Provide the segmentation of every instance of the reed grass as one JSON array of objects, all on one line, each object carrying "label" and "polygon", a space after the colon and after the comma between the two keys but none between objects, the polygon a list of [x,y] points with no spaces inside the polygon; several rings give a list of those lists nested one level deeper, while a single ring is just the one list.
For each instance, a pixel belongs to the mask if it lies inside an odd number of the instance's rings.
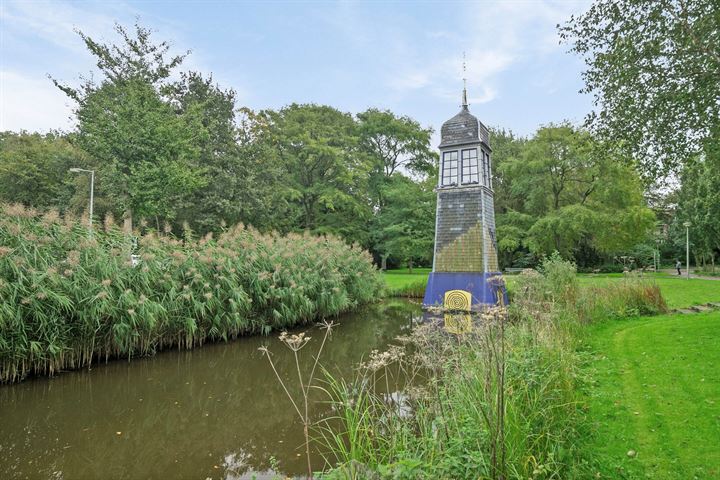
[{"label": "reed grass", "polygon": [[[136,248],[110,218],[103,227],[90,234],[81,219],[60,216],[54,212],[41,213],[18,205],[1,205],[0,210],[0,382],[14,382],[33,374],[51,375],[60,370],[86,367],[101,359],[147,355],[168,347],[191,348],[209,341],[227,340],[248,334],[263,334],[333,316],[378,298],[384,286],[369,254],[336,238],[294,234],[286,236],[263,234],[242,224],[228,229],[216,238],[209,235],[196,240],[188,229],[181,238],[152,231],[139,235]],[[132,266],[131,253],[141,256],[138,265]]]},{"label": "reed grass", "polygon": [[[329,392],[336,414],[317,437],[327,451],[329,469],[323,479],[532,479],[594,478],[587,443],[591,431],[583,405],[581,344],[586,324],[629,314],[665,311],[666,307],[657,285],[634,279],[603,287],[585,287],[578,284],[574,265],[552,256],[539,271],[525,271],[515,279],[512,304],[506,313],[495,308],[484,314],[467,333],[457,334],[442,330],[442,323],[426,323],[416,328],[410,336],[401,339],[403,351],[385,356],[383,362],[366,362],[354,382],[330,379]],[[376,372],[384,372],[394,366],[407,373],[410,380],[398,385],[376,381]]]}]

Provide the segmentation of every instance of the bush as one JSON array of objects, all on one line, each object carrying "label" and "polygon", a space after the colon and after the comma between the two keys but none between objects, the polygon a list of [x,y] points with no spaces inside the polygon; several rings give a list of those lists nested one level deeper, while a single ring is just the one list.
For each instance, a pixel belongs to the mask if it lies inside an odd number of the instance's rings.
[{"label": "bush", "polygon": [[608,263],[593,267],[587,267],[577,270],[581,273],[624,273],[625,268],[622,264],[618,263]]},{"label": "bush", "polygon": [[90,237],[86,227],[71,217],[62,218],[52,212],[42,215],[18,206],[4,206],[0,218],[0,381],[16,381],[31,373],[53,374],[56,370],[90,365],[93,359],[151,354],[166,347],[191,348],[208,340],[225,340],[245,334],[270,332],[337,314],[378,298],[384,285],[367,252],[330,237],[264,235],[240,224],[215,238],[209,235],[196,241],[187,231],[184,239],[151,233],[138,238],[139,265],[133,266],[130,241],[110,220]]},{"label": "bush", "polygon": [[655,283],[630,275],[623,279],[600,287],[584,287],[576,303],[576,310],[579,320],[585,323],[613,318],[624,318],[645,315],[654,315],[667,312],[668,308],[659,288]]}]

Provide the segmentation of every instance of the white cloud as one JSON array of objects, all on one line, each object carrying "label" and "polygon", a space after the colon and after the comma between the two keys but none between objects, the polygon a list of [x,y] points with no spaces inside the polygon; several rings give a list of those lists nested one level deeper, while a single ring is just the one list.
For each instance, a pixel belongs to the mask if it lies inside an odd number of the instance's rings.
[{"label": "white cloud", "polygon": [[427,36],[435,42],[441,43],[440,48],[428,49],[420,45],[415,53],[398,62],[398,69],[388,76],[388,85],[396,90],[427,89],[435,95],[444,98],[458,98],[459,87],[450,95],[447,89],[449,78],[457,80],[458,87],[462,77],[463,49],[466,54],[468,92],[472,103],[484,103],[493,100],[500,92],[500,75],[519,62],[532,61],[541,56],[560,51],[563,47],[558,44],[556,25],[565,21],[572,13],[583,9],[588,0],[568,1],[555,1],[549,0],[527,1],[510,0],[500,2],[472,2],[462,6],[461,21],[455,32],[439,31],[430,32]]},{"label": "white cloud", "polygon": [[[39,38],[60,48],[77,53],[85,52],[84,46],[75,32],[75,28],[81,28],[84,32],[93,37],[100,37],[107,34],[113,28],[115,17],[111,15],[95,13],[88,9],[79,7],[67,2],[27,1],[4,2],[3,7],[0,11],[0,17],[5,28],[11,32],[4,34],[23,35]],[[122,3],[109,2],[105,4],[117,13],[126,9]]]},{"label": "white cloud", "polygon": [[[72,113],[71,101],[47,79],[48,72],[64,83],[77,84],[79,75],[86,76],[94,70],[94,60],[75,30],[80,29],[91,38],[104,43],[112,43],[119,40],[114,28],[116,22],[128,27],[140,17],[141,24],[152,27],[156,41],[171,40],[171,54],[183,53],[191,47],[183,41],[185,26],[171,20],[152,17],[120,1],[81,6],[68,1],[3,1],[0,5],[0,19],[2,40],[0,44],[0,130],[29,130],[70,129],[73,125],[68,118]],[[213,78],[224,88],[234,87],[239,99],[245,100],[250,95],[245,88],[227,81],[236,79],[221,69],[211,69],[197,51],[186,58],[180,70],[196,70],[206,75],[213,71]],[[15,50],[26,52],[25,58],[11,58]]]},{"label": "white cloud", "polygon": [[72,102],[46,78],[40,79],[26,76],[18,72],[6,71],[0,71],[0,131],[10,130],[17,131],[22,130],[47,132],[52,129],[71,129],[73,125],[69,118],[72,112]]}]

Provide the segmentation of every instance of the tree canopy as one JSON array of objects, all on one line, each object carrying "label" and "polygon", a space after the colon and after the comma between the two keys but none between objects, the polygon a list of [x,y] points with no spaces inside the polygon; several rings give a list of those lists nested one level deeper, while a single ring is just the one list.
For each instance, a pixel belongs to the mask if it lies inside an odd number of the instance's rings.
[{"label": "tree canopy", "polygon": [[644,174],[650,178],[680,171],[684,163],[720,139],[720,4],[715,0],[596,0],[585,13],[575,16],[559,28],[562,39],[586,62],[584,91],[593,95],[597,109],[589,118],[589,122],[605,140],[610,140],[630,158],[638,160]]},{"label": "tree canopy", "polygon": [[[529,141],[516,140],[510,135],[500,142],[505,148],[501,157],[497,151],[495,158],[501,189],[504,194],[496,199],[499,249],[505,263],[521,262],[523,250],[534,255],[548,255],[556,250],[567,258],[573,258],[581,264],[591,263],[603,255],[626,251],[641,240],[654,224],[654,215],[644,204],[639,177],[630,166],[613,158],[587,131],[575,128],[568,124],[543,126]],[[517,142],[516,148],[507,148],[509,142]]]},{"label": "tree canopy", "polygon": [[[117,25],[118,43],[103,44],[78,31],[81,40],[96,61],[99,73],[73,87],[53,80],[75,103],[76,129],[70,133],[46,135],[5,132],[0,137],[0,201],[79,212],[87,208],[87,176],[68,175],[68,168],[78,167],[96,170],[96,215],[124,216],[127,229],[189,229],[198,233],[221,232],[226,224],[247,223],[264,232],[334,234],[370,250],[379,264],[431,265],[433,251],[438,157],[431,143],[433,130],[406,116],[375,108],[354,114],[321,104],[292,104],[279,109],[254,111],[238,104],[236,93],[217,84],[211,75],[180,69],[187,52],[173,56],[169,42],[156,42],[150,31],[137,24],[132,30]],[[540,128],[531,138],[520,137],[505,129],[491,129],[497,233],[501,267],[532,265],[555,250],[583,265],[597,264],[636,248],[655,224],[631,158],[596,131],[561,123]],[[704,156],[685,170],[688,187],[706,191],[714,186],[701,179],[712,173]],[[701,211],[686,198],[681,205]]]}]

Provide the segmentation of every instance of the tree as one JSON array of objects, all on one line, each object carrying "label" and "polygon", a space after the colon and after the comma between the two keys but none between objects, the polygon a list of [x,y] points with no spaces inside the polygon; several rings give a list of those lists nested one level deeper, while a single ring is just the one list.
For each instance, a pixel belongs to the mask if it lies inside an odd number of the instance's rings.
[{"label": "tree", "polygon": [[357,115],[360,149],[369,157],[371,164],[371,173],[370,186],[378,207],[382,206],[383,200],[380,194],[385,180],[390,177],[400,169],[404,169],[409,173],[425,175],[432,173],[437,161],[437,155],[430,147],[432,129],[423,129],[418,122],[406,116],[399,117],[388,110],[383,111],[372,108]]},{"label": "tree", "polygon": [[496,215],[500,215],[508,211],[518,210],[522,207],[518,197],[512,193],[513,181],[513,177],[507,174],[507,170],[504,165],[513,159],[521,156],[527,142],[526,138],[518,136],[511,131],[504,129],[489,127],[492,149],[492,162],[493,166],[492,173],[493,174],[492,183],[494,194],[494,203]]},{"label": "tree", "polygon": [[415,182],[402,175],[395,175],[383,185],[383,195],[386,200],[386,206],[374,217],[373,240],[374,249],[384,261],[389,257],[400,263],[408,265],[411,271],[415,262],[430,263],[433,254],[436,200],[436,195],[433,189],[438,179],[431,177],[421,182]]},{"label": "tree", "polygon": [[643,203],[641,184],[638,177],[630,166],[614,158],[585,131],[576,129],[567,124],[542,127],[531,140],[524,144],[518,157],[508,157],[498,170],[503,177],[512,178],[510,208],[498,215],[499,250],[506,260],[517,261],[516,249],[523,246],[536,255],[546,255],[556,250],[566,257],[573,257],[582,264],[596,260],[594,252],[607,254],[632,247],[653,225],[653,214]]},{"label": "tree", "polygon": [[78,124],[77,144],[101,162],[101,174],[105,179],[105,192],[122,211],[131,228],[133,214],[144,218],[172,219],[184,198],[205,183],[202,170],[196,165],[200,149],[196,146],[197,138],[207,133],[195,118],[177,115],[169,104],[161,99],[157,91],[143,80],[131,79],[116,83],[105,83],[84,98],[81,107],[77,110]]},{"label": "tree", "polygon": [[570,19],[564,26],[559,27],[561,38],[571,45],[571,50],[584,58],[588,68],[584,74],[585,92],[593,94],[598,111],[589,117],[589,123],[607,140],[611,140],[630,158],[638,158],[644,175],[651,177],[679,170],[683,164],[712,143],[717,144],[720,136],[720,4],[716,0],[597,0],[586,13]]},{"label": "tree", "polygon": [[186,54],[166,58],[170,47],[167,42],[156,44],[151,42],[149,30],[135,24],[134,34],[117,24],[115,29],[122,39],[120,46],[99,43],[83,33],[78,32],[90,53],[95,56],[102,79],[98,85],[93,79],[83,81],[80,87],[74,88],[53,80],[58,87],[77,103],[76,114],[78,122],[77,144],[100,162],[101,175],[106,179],[107,188],[106,193],[123,212],[127,229],[132,230],[132,215],[168,219],[173,218],[182,199],[204,184],[203,173],[197,166],[200,147],[208,133],[197,115],[178,115],[161,92],[168,88],[168,79],[173,69],[180,65]]},{"label": "tree", "polygon": [[678,193],[678,204],[675,218],[672,227],[676,245],[684,248],[686,240],[684,222],[691,222],[691,232],[692,248],[697,265],[711,263],[714,269],[715,258],[720,252],[720,159],[715,157],[706,157],[702,156],[687,163],[680,177],[681,186]]},{"label": "tree", "polygon": [[281,175],[275,187],[278,195],[282,195],[292,207],[286,220],[292,227],[324,233],[335,233],[338,223],[328,220],[337,219],[337,213],[342,212],[342,223],[347,225],[369,220],[370,210],[366,182],[368,171],[367,163],[357,150],[356,126],[352,116],[328,106],[309,104],[305,105],[293,104],[278,111],[264,111],[268,127],[267,132],[263,139],[270,147],[274,158],[266,160],[280,165]]},{"label": "tree", "polygon": [[198,72],[181,73],[181,79],[165,89],[177,116],[192,119],[191,123],[201,125],[200,131],[207,134],[196,136],[194,143],[199,151],[193,167],[202,170],[207,181],[199,188],[185,196],[176,222],[188,222],[199,232],[217,231],[223,222],[234,224],[247,219],[249,206],[257,207],[253,200],[260,197],[256,180],[257,165],[241,141],[241,133],[236,122],[235,112],[236,94],[232,89],[224,90],[213,82],[212,76],[205,78]]},{"label": "tree", "polygon": [[[87,168],[90,164],[87,155],[70,143],[66,137],[53,133],[44,135],[38,134],[3,132],[0,135],[0,201],[8,203],[21,203],[36,208],[66,207],[72,202],[73,190],[73,182],[83,182],[88,179],[79,178],[69,173],[69,169],[75,167]],[[82,208],[87,208],[87,195],[83,196]]]}]

